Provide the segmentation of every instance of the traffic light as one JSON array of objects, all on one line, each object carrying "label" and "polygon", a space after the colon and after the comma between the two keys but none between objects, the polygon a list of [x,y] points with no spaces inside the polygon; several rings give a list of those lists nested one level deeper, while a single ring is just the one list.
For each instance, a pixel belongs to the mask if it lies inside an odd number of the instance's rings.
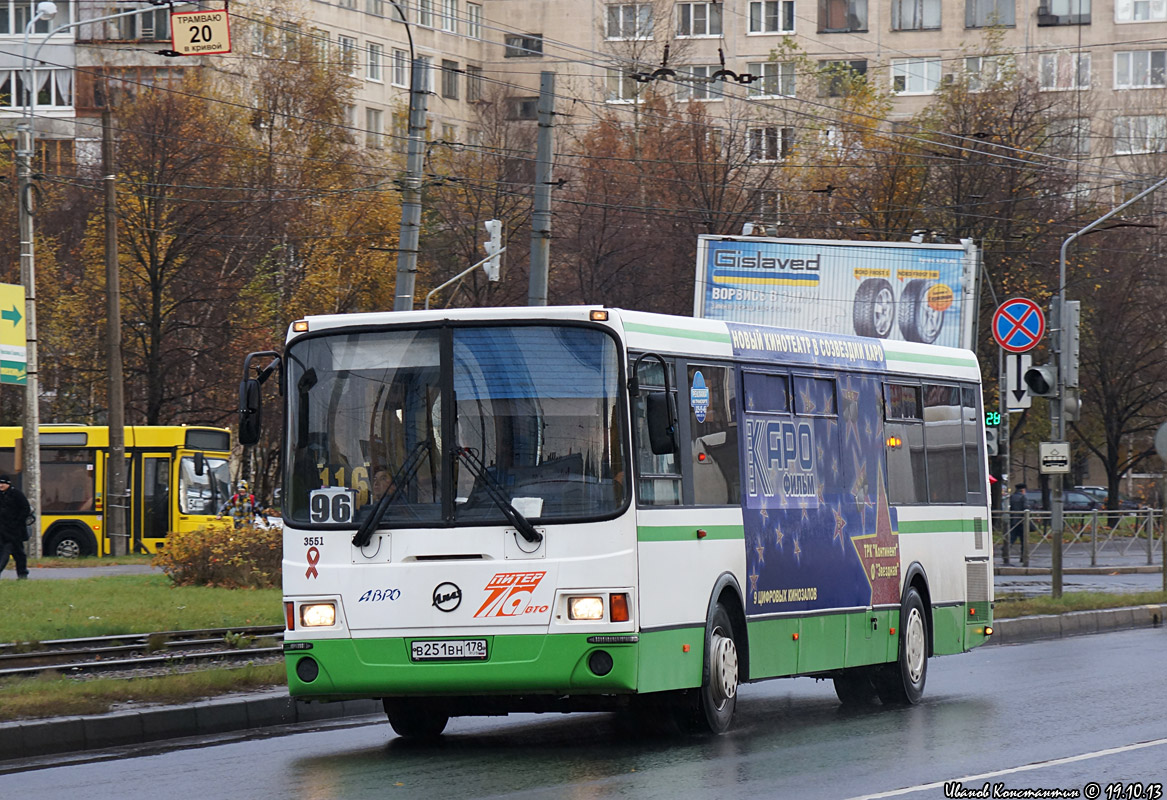
[{"label": "traffic light", "polygon": [[486,231],[490,238],[482,244],[489,259],[483,263],[483,267],[490,281],[497,282],[500,277],[500,267],[502,247],[502,224],[500,220],[492,219],[484,223]]},{"label": "traffic light", "polygon": [[1030,367],[1024,374],[1023,379],[1031,395],[1043,397],[1053,397],[1058,395],[1057,372],[1055,367],[1047,365]]},{"label": "traffic light", "polygon": [[999,454],[998,435],[998,429],[993,427],[985,428],[986,450],[988,456],[996,456]]}]

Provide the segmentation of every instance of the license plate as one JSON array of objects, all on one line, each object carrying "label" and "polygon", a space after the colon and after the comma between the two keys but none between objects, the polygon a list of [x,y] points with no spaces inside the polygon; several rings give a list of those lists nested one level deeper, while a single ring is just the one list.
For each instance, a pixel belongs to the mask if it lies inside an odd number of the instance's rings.
[{"label": "license plate", "polygon": [[487,656],[487,644],[485,639],[472,639],[468,640],[419,640],[411,642],[411,659],[415,661],[430,660],[485,660]]}]

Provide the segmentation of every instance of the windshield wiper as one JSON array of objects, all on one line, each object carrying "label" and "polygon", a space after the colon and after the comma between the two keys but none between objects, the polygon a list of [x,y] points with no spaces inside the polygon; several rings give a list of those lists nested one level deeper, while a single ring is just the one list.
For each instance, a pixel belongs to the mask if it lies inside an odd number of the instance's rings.
[{"label": "windshield wiper", "polygon": [[511,524],[528,542],[535,543],[541,542],[544,537],[513,505],[502,488],[486,468],[480,457],[470,448],[455,445],[452,453],[461,460],[467,468],[481,483],[490,498],[503,513]]},{"label": "windshield wiper", "polygon": [[391,504],[404,494],[405,487],[412,482],[424,458],[428,453],[429,441],[421,441],[408,453],[401,466],[391,478],[389,487],[381,494],[368,517],[361,523],[352,540],[353,545],[362,548],[370,542],[372,535]]}]

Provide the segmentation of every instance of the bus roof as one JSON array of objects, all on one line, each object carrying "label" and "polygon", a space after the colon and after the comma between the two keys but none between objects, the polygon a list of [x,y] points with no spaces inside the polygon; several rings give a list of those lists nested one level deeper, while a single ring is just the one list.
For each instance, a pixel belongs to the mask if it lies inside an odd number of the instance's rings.
[{"label": "bus roof", "polygon": [[[597,305],[471,308],[310,316],[304,319],[308,333],[336,328],[394,325],[413,325],[445,321],[500,321],[531,322],[543,320],[589,321],[593,311],[608,311],[608,324],[621,332],[629,348],[674,354],[694,354],[716,358],[733,358],[736,353],[735,342],[743,343],[742,332],[764,334],[763,344],[776,343],[776,348],[751,348],[745,359],[826,366],[855,368],[980,382],[980,369],[974,352],[962,349],[829,333],[811,332],[740,323],[609,308]],[[289,327],[288,344],[305,333]],[[863,357],[851,358],[857,352]]]},{"label": "bus roof", "polygon": [[[127,425],[124,429],[125,447],[170,449],[178,447],[217,452],[228,452],[230,448],[230,431],[224,428],[202,425],[137,426]],[[40,426],[41,447],[60,446],[109,447],[108,427],[61,423],[45,423]],[[18,439],[23,438],[23,428],[14,426],[0,426],[0,447],[12,447]],[[188,433],[207,432],[215,435],[219,442],[208,439],[205,443],[188,442]],[[84,438],[71,441],[67,438],[71,434],[81,434]]]}]

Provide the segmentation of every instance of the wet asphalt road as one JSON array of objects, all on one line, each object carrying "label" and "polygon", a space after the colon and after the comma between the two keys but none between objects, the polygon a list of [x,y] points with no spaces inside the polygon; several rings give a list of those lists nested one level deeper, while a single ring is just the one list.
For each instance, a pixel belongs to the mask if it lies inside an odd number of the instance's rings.
[{"label": "wet asphalt road", "polygon": [[725,737],[689,739],[646,738],[621,732],[611,715],[538,716],[455,719],[440,745],[418,746],[401,741],[383,721],[223,743],[207,739],[151,755],[121,752],[96,755],[109,760],[12,773],[0,777],[3,796],[103,800],[171,797],[336,800],[359,798],[660,798],[775,798],[944,797],[942,781],[963,780],[966,788],[979,788],[986,780],[1009,788],[1082,789],[1087,783],[1161,782],[1167,773],[1167,679],[1167,631],[1146,629],[1022,645],[983,648],[968,654],[931,660],[925,702],[912,708],[845,710],[839,706],[829,683],[803,679],[774,681],[743,687],[735,726]]}]

